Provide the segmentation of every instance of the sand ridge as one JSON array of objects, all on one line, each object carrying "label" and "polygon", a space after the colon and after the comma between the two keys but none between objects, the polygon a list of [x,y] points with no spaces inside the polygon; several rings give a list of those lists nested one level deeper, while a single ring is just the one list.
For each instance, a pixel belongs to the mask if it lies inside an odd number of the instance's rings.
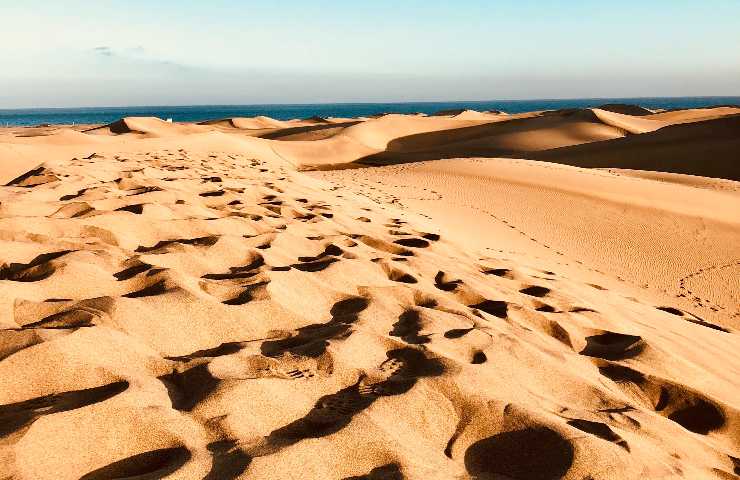
[{"label": "sand ridge", "polygon": [[[489,121],[390,115],[375,119],[318,121],[285,128],[338,128],[332,136],[313,141],[260,138],[228,125],[182,125],[144,119],[126,120],[128,132],[101,135],[34,132],[29,138],[0,133],[0,147],[44,156],[43,164],[5,164],[0,197],[0,473],[13,480],[143,478],[193,479],[282,478],[570,479],[657,478],[728,479],[740,474],[739,331],[737,306],[738,232],[736,182],[704,178],[698,183],[519,159],[472,158],[310,173],[297,171],[305,165],[338,168],[381,150],[428,148],[476,141],[490,129],[528,147],[552,143],[552,139],[526,140],[537,133],[598,131],[629,138],[661,132],[625,133],[588,111]],[[432,134],[422,140],[392,142],[419,134]]]}]

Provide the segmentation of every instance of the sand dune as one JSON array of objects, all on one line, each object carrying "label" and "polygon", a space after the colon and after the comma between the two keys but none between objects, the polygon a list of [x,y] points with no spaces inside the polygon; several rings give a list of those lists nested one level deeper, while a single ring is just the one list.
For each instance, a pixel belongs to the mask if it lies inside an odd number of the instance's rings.
[{"label": "sand dune", "polygon": [[598,107],[596,107],[600,110],[602,110],[620,114],[634,116],[639,116],[650,115],[654,113],[654,112],[646,108],[642,107],[638,105],[622,104],[605,104]]},{"label": "sand dune", "polygon": [[[599,109],[510,115],[406,116],[278,122],[266,118],[180,124],[149,118],[129,118],[85,132],[57,127],[0,130],[0,318],[0,478],[16,480],[191,479],[631,479],[729,479],[740,475],[740,248],[740,183],[729,180],[618,168],[626,162],[636,168],[662,167],[669,153],[702,175],[733,173],[731,146],[737,147],[737,118],[722,112],[662,116]],[[555,156],[559,163],[594,158],[610,170],[590,169],[524,159],[466,158],[364,168],[357,162],[398,163],[420,158],[475,157],[475,153]],[[638,160],[619,161],[619,150]],[[305,168],[335,169],[306,174]],[[725,161],[708,161],[707,151]]]},{"label": "sand dune", "polygon": [[606,110],[595,108],[593,112],[599,120],[606,124],[623,130],[628,133],[637,134],[652,132],[669,124],[668,123],[653,119],[645,119],[638,116],[634,116],[626,114],[618,113]]},{"label": "sand dune", "polygon": [[509,116],[500,116],[470,119],[445,116],[429,117],[411,117],[400,115],[388,115],[351,126],[323,141],[274,146],[276,151],[302,169],[331,168],[356,162],[362,163],[381,164],[476,155],[499,156],[519,152],[534,151],[621,137],[625,134],[624,129],[603,123],[591,110],[558,114],[513,118]]},{"label": "sand dune", "polygon": [[731,115],[740,114],[740,107],[720,107],[697,109],[675,110],[651,114],[648,118],[663,121],[671,124],[688,123],[715,119]]},{"label": "sand dune", "polygon": [[248,130],[251,129],[264,129],[285,128],[290,125],[286,122],[277,120],[264,116],[256,116],[258,117],[248,118],[239,117],[202,122],[205,125],[216,125],[221,124],[230,126],[235,128]]},{"label": "sand dune", "polygon": [[473,110],[465,110],[453,116],[458,119],[473,120],[495,120],[499,119],[503,116],[506,116],[506,114],[495,112],[480,112]]},{"label": "sand dune", "polygon": [[271,130],[268,132],[264,132],[259,135],[261,138],[285,141],[313,141],[327,139],[333,137],[342,132],[348,127],[355,125],[362,122],[361,120],[352,120],[344,122],[336,122],[324,124],[300,125]]},{"label": "sand dune", "polygon": [[528,158],[550,161],[578,166],[648,170],[740,180],[740,134],[740,115],[731,115],[709,120],[671,125],[650,133],[586,145],[576,145],[528,155]]},{"label": "sand dune", "polygon": [[154,137],[169,136],[197,133],[201,133],[208,130],[201,126],[192,124],[177,124],[154,117],[127,117],[107,125],[88,130],[84,133],[93,134],[131,134],[129,133],[141,134]]}]

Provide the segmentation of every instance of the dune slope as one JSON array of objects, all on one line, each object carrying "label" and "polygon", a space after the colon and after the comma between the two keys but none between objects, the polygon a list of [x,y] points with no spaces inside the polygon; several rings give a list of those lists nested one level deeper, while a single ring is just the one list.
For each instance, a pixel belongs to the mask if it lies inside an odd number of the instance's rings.
[{"label": "dune slope", "polygon": [[740,178],[740,114],[691,123],[670,125],[653,132],[593,144],[568,146],[547,151],[526,154],[527,158],[537,159],[583,167],[621,168],[647,170],[715,177],[736,180]]},{"label": "dune slope", "polygon": [[126,122],[130,133],[23,138],[0,134],[2,148],[20,147],[45,163],[23,167],[22,178],[0,188],[0,478],[13,480],[402,478],[407,479],[729,479],[740,469],[740,342],[737,306],[738,233],[736,181],[715,189],[664,181],[527,160],[465,159],[306,174],[296,166],[345,166],[344,158],[409,149],[455,143],[455,126],[462,128],[459,144],[479,141],[477,129],[492,129],[514,145],[549,145],[565,138],[625,135],[588,114],[532,117],[538,127],[528,130],[436,117],[429,124],[392,117],[345,127],[333,137],[313,142],[269,140],[206,125],[164,125],[145,119]]}]

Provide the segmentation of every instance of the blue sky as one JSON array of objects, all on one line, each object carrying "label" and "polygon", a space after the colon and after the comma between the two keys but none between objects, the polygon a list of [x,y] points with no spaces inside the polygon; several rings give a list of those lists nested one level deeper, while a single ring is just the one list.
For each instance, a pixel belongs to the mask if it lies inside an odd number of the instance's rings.
[{"label": "blue sky", "polygon": [[467,0],[282,1],[164,1],[0,0],[0,66],[0,108],[35,106],[93,106],[187,104],[296,103],[347,101],[400,101],[705,95],[740,95],[740,0],[563,1]]}]

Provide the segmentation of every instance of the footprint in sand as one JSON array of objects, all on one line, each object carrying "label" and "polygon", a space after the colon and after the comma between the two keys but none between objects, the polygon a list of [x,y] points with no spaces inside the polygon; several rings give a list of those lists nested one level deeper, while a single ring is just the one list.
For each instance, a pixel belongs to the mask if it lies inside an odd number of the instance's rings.
[{"label": "footprint in sand", "polygon": [[337,432],[347,426],[354,416],[366,409],[381,397],[399,395],[409,391],[420,378],[437,376],[444,373],[444,367],[438,360],[426,357],[423,351],[410,348],[387,351],[387,359],[378,368],[363,374],[357,382],[335,393],[321,397],[310,411],[303,417],[271,432],[268,436],[256,440],[246,451],[253,456],[269,455],[307,438],[320,438]]},{"label": "footprint in sand", "polygon": [[236,354],[219,357],[210,362],[208,368],[214,377],[223,380],[241,380],[267,378],[275,378],[292,380],[317,378],[329,376],[333,370],[333,361],[331,355],[325,352],[316,357],[301,356],[288,352],[276,357],[269,357],[262,355],[246,355]]}]

